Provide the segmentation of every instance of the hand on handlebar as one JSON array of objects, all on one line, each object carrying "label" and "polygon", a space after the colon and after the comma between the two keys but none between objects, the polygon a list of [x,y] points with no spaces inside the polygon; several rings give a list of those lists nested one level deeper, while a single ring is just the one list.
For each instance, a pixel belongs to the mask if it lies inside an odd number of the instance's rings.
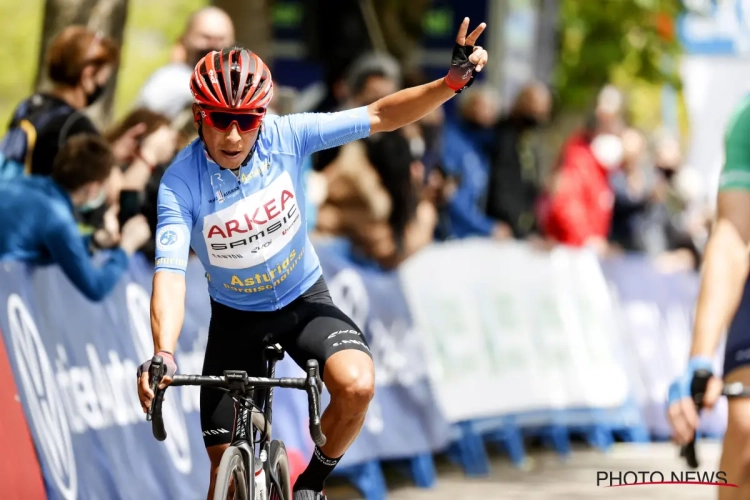
[{"label": "hand on handlebar", "polygon": [[[157,387],[152,387],[152,379],[154,375],[152,367],[153,358],[145,362],[138,368],[138,393],[140,402],[144,413],[148,413],[155,395],[154,390]],[[155,356],[159,356],[162,360],[163,364],[161,370],[163,375],[155,380],[158,384],[158,389],[162,390],[168,386],[177,370],[177,366],[172,354],[165,351],[159,351]]]},{"label": "hand on handlebar", "polygon": [[[680,445],[685,445],[691,442],[699,425],[699,411],[691,395],[691,388],[696,370],[706,370],[711,373],[713,366],[713,361],[707,358],[695,357],[689,361],[686,372],[672,383],[669,389],[668,410],[669,421],[673,431],[672,436],[674,442]],[[702,408],[711,409],[715,405],[722,393],[723,383],[721,379],[711,376],[702,400]]]}]

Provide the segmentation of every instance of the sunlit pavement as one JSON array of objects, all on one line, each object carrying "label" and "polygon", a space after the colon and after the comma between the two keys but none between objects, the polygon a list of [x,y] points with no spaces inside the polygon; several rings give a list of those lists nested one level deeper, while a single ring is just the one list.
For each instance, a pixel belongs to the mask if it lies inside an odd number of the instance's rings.
[{"label": "sunlit pavement", "polygon": [[[533,452],[526,470],[520,471],[512,467],[504,456],[493,456],[491,477],[476,479],[466,479],[459,468],[448,463],[439,463],[438,468],[438,482],[435,488],[427,490],[411,487],[393,471],[387,471],[390,490],[388,498],[394,500],[449,499],[563,499],[666,499],[708,500],[716,498],[718,487],[701,485],[682,485],[632,486],[612,488],[596,487],[597,471],[635,471],[662,472],[667,480],[672,471],[679,473],[688,470],[683,461],[678,458],[678,451],[673,445],[665,443],[643,445],[617,444],[608,454],[578,447],[567,461],[562,461],[553,452]],[[717,442],[701,441],[698,450],[702,470],[713,471],[718,469],[720,446]],[[329,487],[328,495],[330,500],[358,499],[363,497],[346,486]]]}]

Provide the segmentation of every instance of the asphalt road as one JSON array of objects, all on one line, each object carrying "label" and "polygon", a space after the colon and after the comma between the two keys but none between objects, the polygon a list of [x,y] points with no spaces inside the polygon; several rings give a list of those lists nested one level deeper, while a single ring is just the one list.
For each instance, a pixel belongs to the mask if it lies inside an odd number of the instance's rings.
[{"label": "asphalt road", "polygon": [[[597,471],[661,471],[667,478],[672,471],[679,473],[688,470],[682,461],[678,459],[676,448],[668,443],[657,443],[644,445],[616,444],[610,452],[603,453],[586,448],[577,448],[569,459],[562,461],[554,453],[545,451],[533,452],[525,470],[517,470],[501,455],[492,457],[492,471],[490,477],[478,479],[466,479],[458,467],[443,461],[438,463],[438,484],[432,489],[420,489],[412,487],[394,471],[386,470],[390,492],[388,500],[499,499],[509,500],[522,499],[560,499],[564,500],[607,499],[650,499],[679,498],[683,500],[710,500],[716,498],[718,487],[701,485],[680,485],[634,486],[614,488],[596,487]],[[699,445],[699,456],[702,462],[702,471],[717,471],[720,451],[719,443],[702,441]],[[329,500],[349,500],[363,497],[345,485],[332,486],[328,491]]]}]

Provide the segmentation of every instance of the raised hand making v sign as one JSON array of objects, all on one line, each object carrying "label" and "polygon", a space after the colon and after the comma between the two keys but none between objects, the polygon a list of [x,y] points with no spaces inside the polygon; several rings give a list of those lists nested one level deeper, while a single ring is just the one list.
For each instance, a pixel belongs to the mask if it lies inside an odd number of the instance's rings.
[{"label": "raised hand making v sign", "polygon": [[475,75],[483,69],[488,61],[488,52],[481,47],[475,44],[486,27],[486,23],[481,23],[468,36],[469,18],[464,18],[459,28],[448,73],[445,77],[427,84],[403,90],[383,98],[368,106],[368,113],[370,117],[370,133],[395,130],[421,118],[473,83]]}]

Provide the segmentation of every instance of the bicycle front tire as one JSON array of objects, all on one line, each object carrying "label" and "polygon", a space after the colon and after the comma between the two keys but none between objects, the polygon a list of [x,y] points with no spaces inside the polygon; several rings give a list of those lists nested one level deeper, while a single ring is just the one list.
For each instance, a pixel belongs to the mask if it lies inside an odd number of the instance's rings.
[{"label": "bicycle front tire", "polygon": [[292,500],[292,494],[290,468],[287,454],[284,443],[278,440],[273,440],[270,445],[270,457],[269,468],[275,474],[275,478],[269,478],[269,485],[268,489],[269,493],[268,500]]},{"label": "bicycle front tire", "polygon": [[[249,500],[249,488],[247,482],[246,468],[243,455],[239,448],[230,446],[225,451],[221,459],[219,469],[217,474],[213,500]],[[234,487],[234,495],[229,497],[230,487],[233,483]]]}]

